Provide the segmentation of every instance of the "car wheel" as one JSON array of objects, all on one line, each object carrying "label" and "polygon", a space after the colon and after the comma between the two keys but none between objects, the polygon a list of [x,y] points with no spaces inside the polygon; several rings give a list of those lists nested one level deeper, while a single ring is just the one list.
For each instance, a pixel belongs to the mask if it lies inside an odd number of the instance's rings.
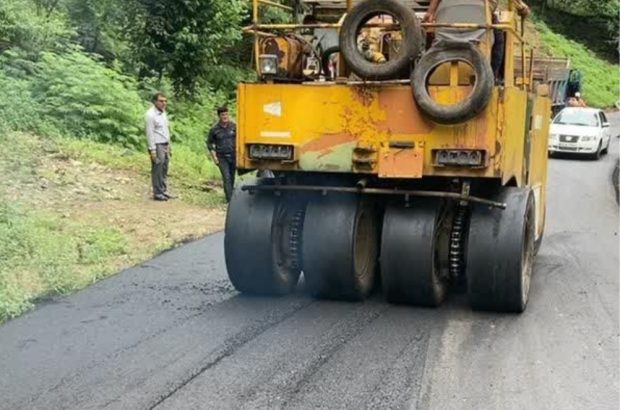
[{"label": "car wheel", "polygon": [[605,148],[603,149],[602,154],[608,154],[609,150],[610,142],[611,138],[609,138]]},{"label": "car wheel", "polygon": [[602,154],[602,139],[599,143],[597,150],[594,154],[590,155],[593,160],[598,160],[601,158]]}]

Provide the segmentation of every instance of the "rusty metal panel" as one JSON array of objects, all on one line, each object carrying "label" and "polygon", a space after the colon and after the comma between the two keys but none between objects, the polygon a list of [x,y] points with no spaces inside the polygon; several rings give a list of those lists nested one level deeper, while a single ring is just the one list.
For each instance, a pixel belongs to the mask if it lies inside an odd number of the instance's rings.
[{"label": "rusty metal panel", "polygon": [[[315,82],[306,84],[241,84],[239,92],[238,163],[241,168],[251,169],[263,165],[275,170],[347,172],[384,175],[446,176],[500,178],[506,183],[514,177],[521,185],[523,172],[526,92],[513,88],[495,89],[487,108],[475,118],[465,123],[456,125],[444,125],[433,123],[421,114],[414,102],[409,84],[344,84]],[[433,149],[456,149],[485,150],[488,159],[486,168],[438,167],[432,160]],[[252,161],[247,155],[245,146],[252,143],[294,145],[295,160],[286,162],[271,161],[267,164]],[[422,151],[421,162],[414,162],[416,168],[422,165],[421,172],[407,161],[397,162],[395,154],[390,166],[379,157],[395,142],[410,143]],[[450,104],[460,100],[472,90],[470,85],[454,86],[429,86],[429,92],[439,103]],[[404,166],[403,170],[394,170],[395,165]]]},{"label": "rusty metal panel", "polygon": [[538,239],[543,233],[545,223],[546,211],[546,198],[548,155],[548,142],[550,121],[548,120],[551,116],[551,101],[547,98],[539,96],[533,96],[532,127],[531,126],[532,140],[530,146],[530,164],[528,185],[531,186],[534,192],[537,210],[536,215],[536,238]]},{"label": "rusty metal panel", "polygon": [[384,178],[420,178],[423,176],[424,162],[424,153],[422,148],[386,148],[380,154],[378,176]]},{"label": "rusty metal panel", "polygon": [[524,185],[524,163],[526,143],[526,119],[527,103],[528,99],[527,92],[514,88],[510,88],[505,90],[504,100],[502,112],[502,119],[499,120],[502,125],[499,139],[502,143],[501,150],[501,162],[499,163],[502,173],[502,183],[506,184],[513,179],[518,187]]}]

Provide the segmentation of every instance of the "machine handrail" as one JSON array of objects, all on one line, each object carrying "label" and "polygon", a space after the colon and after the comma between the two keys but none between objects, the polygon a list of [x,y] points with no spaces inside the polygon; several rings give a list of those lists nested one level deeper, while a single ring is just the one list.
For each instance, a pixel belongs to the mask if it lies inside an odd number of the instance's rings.
[{"label": "machine handrail", "polygon": [[[263,30],[292,30],[322,28],[330,28],[337,29],[341,28],[346,13],[340,18],[338,23],[313,23],[309,24],[297,23],[273,23],[265,24],[260,22],[259,5],[278,8],[290,11],[294,11],[293,7],[270,0],[252,0],[252,24],[241,29],[245,33],[250,33],[254,35],[254,57],[256,70],[259,71],[259,38],[272,36],[272,34]],[[521,50],[522,77],[521,86],[530,90],[533,80],[533,74],[532,70],[534,49],[524,37],[524,17],[521,18],[520,33],[513,25],[505,23],[490,24],[490,16],[487,15],[487,24],[463,23],[421,23],[421,26],[427,28],[450,28],[468,30],[476,29],[493,30],[497,29],[512,34],[519,42]],[[388,24],[374,23],[365,25],[365,27],[380,27],[397,28],[401,25],[395,24]],[[527,76],[526,51],[526,46],[530,47],[530,71]],[[514,12],[514,0],[508,1],[508,12]],[[346,9],[349,10],[352,6],[352,0],[346,0]],[[486,9],[489,10],[489,0],[484,0]]]}]

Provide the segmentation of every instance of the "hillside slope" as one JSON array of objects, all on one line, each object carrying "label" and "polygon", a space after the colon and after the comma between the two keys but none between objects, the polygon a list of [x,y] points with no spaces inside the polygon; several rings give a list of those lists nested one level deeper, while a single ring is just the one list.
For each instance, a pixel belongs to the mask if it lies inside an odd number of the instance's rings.
[{"label": "hillside slope", "polygon": [[526,23],[526,40],[535,46],[537,55],[548,57],[566,57],[570,59],[572,67],[581,71],[583,95],[589,105],[602,108],[612,107],[619,98],[620,83],[619,78],[619,64],[612,64],[596,54],[585,46],[551,30],[543,20],[535,16]]},{"label": "hillside slope", "polygon": [[121,270],[147,260],[162,251],[222,229],[226,209],[221,188],[208,182],[185,179],[172,162],[170,186],[180,198],[166,202],[154,202],[150,198],[147,156],[142,153],[130,155],[116,147],[65,139],[52,140],[22,133],[8,132],[2,138],[11,149],[11,155],[0,158],[0,171],[3,176],[0,186],[0,271],[0,322],[20,314],[41,297],[75,291]]}]

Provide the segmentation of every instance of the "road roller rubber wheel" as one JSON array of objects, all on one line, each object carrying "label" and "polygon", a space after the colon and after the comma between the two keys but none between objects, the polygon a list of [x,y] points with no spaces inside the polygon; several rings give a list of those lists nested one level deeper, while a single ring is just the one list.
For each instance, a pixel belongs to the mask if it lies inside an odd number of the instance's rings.
[{"label": "road roller rubber wheel", "polygon": [[375,209],[372,204],[356,196],[337,194],[318,198],[309,202],[306,209],[302,245],[303,272],[307,288],[314,297],[329,299],[355,301],[362,300],[371,292],[375,277],[378,252],[378,223]]},{"label": "road roller rubber wheel", "polygon": [[508,204],[505,210],[477,205],[472,206],[467,250],[466,269],[469,301],[473,309],[478,310],[521,313],[525,310],[528,300],[534,255],[535,219],[534,195],[529,188],[519,188],[509,187],[504,189],[492,199]]},{"label": "road roller rubber wheel", "polygon": [[440,200],[428,199],[416,200],[409,208],[399,204],[392,204],[387,207],[384,216],[383,224],[380,262],[383,291],[387,300],[392,303],[405,304],[421,306],[436,307],[445,299],[447,292],[449,275],[445,271],[441,271],[439,264],[439,255],[440,219],[443,207]]},{"label": "road roller rubber wheel", "polygon": [[224,243],[226,264],[229,277],[235,288],[240,292],[259,295],[283,295],[291,292],[295,289],[301,272],[300,253],[300,243],[304,209],[303,204],[290,200],[285,196],[278,197],[270,193],[258,193],[251,194],[236,188],[228,208],[226,222]]}]

